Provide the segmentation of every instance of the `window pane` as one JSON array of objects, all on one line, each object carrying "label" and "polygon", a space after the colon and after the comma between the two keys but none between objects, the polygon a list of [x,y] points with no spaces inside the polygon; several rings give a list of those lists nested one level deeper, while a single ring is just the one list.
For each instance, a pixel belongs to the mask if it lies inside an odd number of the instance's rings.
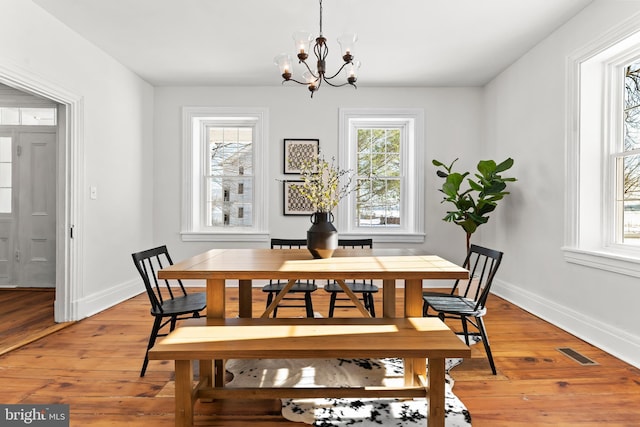
[{"label": "window pane", "polygon": [[12,190],[12,137],[0,137],[0,213],[11,213],[12,203],[11,204]]},{"label": "window pane", "polygon": [[11,213],[11,209],[12,189],[10,188],[0,188],[0,213]]},{"label": "window pane", "polygon": [[360,187],[357,196],[357,210],[358,214],[357,221],[357,226],[366,227],[373,227],[400,226],[400,181],[397,179],[373,179],[362,179],[359,181]]},{"label": "window pane", "polygon": [[12,163],[0,163],[0,188],[12,188]]},{"label": "window pane", "polygon": [[20,108],[0,107],[0,125],[20,125]]},{"label": "window pane", "polygon": [[357,151],[360,153],[365,153],[370,151],[371,147],[371,129],[358,129],[357,134],[358,138],[358,142]]},{"label": "window pane", "polygon": [[618,165],[622,164],[623,182],[622,200],[620,200],[622,207],[622,222],[623,226],[622,243],[629,244],[640,244],[640,155],[631,155],[624,157]]},{"label": "window pane", "polygon": [[209,146],[210,164],[209,173],[213,176],[225,176],[248,175],[252,175],[252,128],[210,128],[210,142]]},{"label": "window pane", "polygon": [[625,78],[624,109],[624,150],[627,151],[640,148],[640,62],[630,64],[626,69]]},{"label": "window pane", "polygon": [[0,162],[12,162],[12,137],[0,137]]},{"label": "window pane", "polygon": [[21,125],[56,125],[56,108],[21,108]]}]

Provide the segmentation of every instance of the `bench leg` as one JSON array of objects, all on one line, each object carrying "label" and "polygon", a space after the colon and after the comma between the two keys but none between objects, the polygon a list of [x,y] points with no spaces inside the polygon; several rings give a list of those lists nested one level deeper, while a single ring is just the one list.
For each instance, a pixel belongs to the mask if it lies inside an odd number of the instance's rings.
[{"label": "bench leg", "polygon": [[194,407],[193,394],[193,372],[191,360],[175,360],[175,427],[191,427],[193,424],[193,411]]},{"label": "bench leg", "polygon": [[252,284],[251,280],[239,280],[239,316],[243,318],[252,318]]},{"label": "bench leg", "polygon": [[428,373],[427,377],[428,385],[428,393],[429,409],[427,418],[429,427],[445,427],[445,358],[430,358],[428,361]]},{"label": "bench leg", "polygon": [[396,283],[395,279],[384,279],[383,282],[383,288],[382,292],[383,294],[383,317],[390,318],[396,318],[396,294],[395,296],[396,288]]}]

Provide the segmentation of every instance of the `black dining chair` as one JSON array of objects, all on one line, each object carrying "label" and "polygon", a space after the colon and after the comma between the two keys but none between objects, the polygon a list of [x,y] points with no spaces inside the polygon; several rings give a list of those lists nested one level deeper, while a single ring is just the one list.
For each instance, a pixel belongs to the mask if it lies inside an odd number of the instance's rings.
[{"label": "black dining chair", "polygon": [[[375,308],[373,295],[378,292],[378,287],[374,285],[372,280],[362,279],[361,280],[345,281],[346,286],[355,294],[360,296],[364,306],[368,310],[372,317],[375,317]],[[335,281],[330,281],[324,286],[324,290],[331,293],[329,311],[329,317],[333,317],[335,308],[351,308],[355,307],[351,299],[346,296],[341,286]],[[338,239],[338,246],[342,248],[373,248],[373,239]],[[341,304],[339,301],[343,301]]]},{"label": "black dining chair", "polygon": [[165,245],[132,254],[133,261],[142,278],[151,306],[151,315],[155,317],[140,375],[144,376],[149,362],[148,353],[155,343],[157,337],[167,336],[168,332],[160,334],[160,330],[169,324],[169,332],[174,330],[178,320],[201,317],[201,313],[206,307],[206,292],[188,293],[180,280],[173,281],[158,279],[157,274],[160,269],[174,264]]},{"label": "black dining chair", "polygon": [[[305,308],[307,317],[314,317],[313,303],[310,295],[317,290],[317,286],[314,280],[298,280],[275,308],[273,311],[273,318],[277,317],[278,308]],[[307,243],[307,239],[285,239],[273,238],[271,241],[271,249],[297,249],[306,248]],[[267,296],[266,307],[270,306],[275,296],[289,283],[286,281],[270,280],[268,285],[263,286],[262,291],[268,294]]]},{"label": "black dining chair", "polygon": [[[449,319],[456,319],[461,321],[463,332],[457,332],[458,335],[464,335],[466,344],[470,345],[469,336],[481,336],[492,372],[496,376],[496,370],[483,318],[487,312],[486,304],[495,275],[501,263],[503,252],[486,248],[472,244],[464,262],[463,267],[469,270],[469,279],[464,281],[456,280],[450,294],[443,294],[431,292],[423,292],[423,316],[430,317],[438,317],[442,320]],[[469,332],[469,325],[473,326],[478,332]]]}]

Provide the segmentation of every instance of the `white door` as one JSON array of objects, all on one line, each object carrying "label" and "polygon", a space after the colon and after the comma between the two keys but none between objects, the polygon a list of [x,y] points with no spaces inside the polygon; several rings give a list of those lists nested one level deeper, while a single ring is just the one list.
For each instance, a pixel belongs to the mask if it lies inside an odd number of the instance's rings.
[{"label": "white door", "polygon": [[[0,284],[28,287],[55,287],[56,221],[56,143],[57,137],[55,127],[30,127],[22,126],[9,133],[0,131]],[[10,193],[10,203],[5,200]]]}]

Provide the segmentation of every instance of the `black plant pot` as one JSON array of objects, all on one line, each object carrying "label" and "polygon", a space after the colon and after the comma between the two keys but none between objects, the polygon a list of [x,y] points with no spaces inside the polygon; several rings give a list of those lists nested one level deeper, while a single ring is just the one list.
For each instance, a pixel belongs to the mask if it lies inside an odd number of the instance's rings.
[{"label": "black plant pot", "polygon": [[330,258],[338,246],[338,233],[333,224],[333,214],[329,212],[314,212],[310,218],[312,225],[307,232],[307,247],[314,258]]}]

